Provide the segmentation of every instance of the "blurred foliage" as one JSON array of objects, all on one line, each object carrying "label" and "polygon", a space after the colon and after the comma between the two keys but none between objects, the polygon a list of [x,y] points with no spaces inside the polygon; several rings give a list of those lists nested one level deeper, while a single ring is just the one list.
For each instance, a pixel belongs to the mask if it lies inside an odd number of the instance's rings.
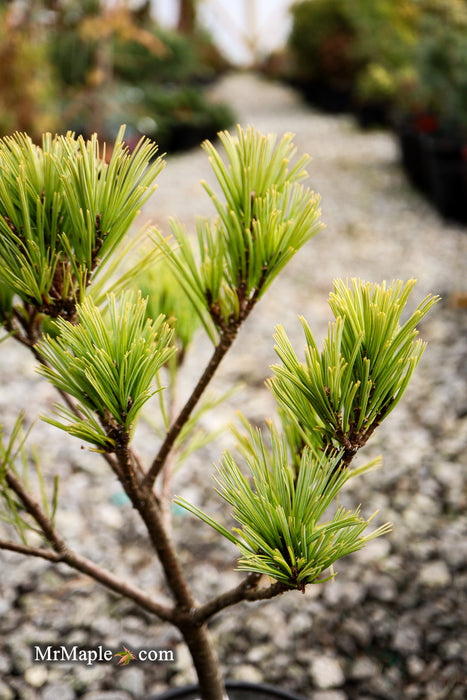
[{"label": "blurred foliage", "polygon": [[221,55],[216,55],[216,51],[210,43],[209,37],[203,33],[197,33],[191,39],[176,32],[155,26],[145,34],[136,32],[132,38],[116,36],[113,43],[114,63],[114,70],[121,78],[131,82],[150,82],[156,75],[160,81],[170,83],[179,83],[205,82],[215,77],[217,71],[226,67]]},{"label": "blurred foliage", "polygon": [[[306,0],[295,5],[292,10],[293,24],[289,40],[289,45],[293,53],[299,70],[305,77],[336,80],[335,75],[356,87],[363,75],[366,93],[371,89],[372,77],[376,78],[374,83],[379,97],[381,88],[381,74],[396,71],[406,64],[412,46],[416,40],[415,23],[417,12],[416,4],[411,0]],[[388,89],[388,83],[386,78],[385,93]],[[374,67],[367,71],[369,65]]]},{"label": "blurred foliage", "polygon": [[182,363],[186,352],[193,338],[198,326],[196,311],[192,303],[179,283],[171,267],[164,260],[158,264],[145,267],[140,274],[132,278],[132,287],[141,293],[142,298],[147,299],[146,312],[149,319],[157,319],[161,314],[165,317],[168,324],[174,331],[174,343],[178,352],[176,358],[178,365]]},{"label": "blurred foliage", "polygon": [[415,58],[416,77],[414,95],[418,108],[435,115],[446,128],[467,128],[467,4],[458,4],[454,2],[447,13],[446,3],[432,2],[432,10],[422,18],[420,40],[416,47]]},{"label": "blurred foliage", "polygon": [[324,80],[341,83],[350,79],[356,68],[351,51],[354,38],[354,31],[345,11],[346,0],[308,0],[295,4],[292,8],[293,24],[289,40],[289,44],[293,51],[297,62],[297,67],[300,77]]},{"label": "blurred foliage", "polygon": [[[74,130],[87,136],[96,131],[105,139],[114,139],[121,123],[128,123],[127,137],[136,143],[141,133],[161,142],[161,147],[176,150],[199,142],[231,124],[234,118],[226,106],[210,103],[201,87],[226,69],[227,64],[208,36],[197,29],[189,35],[160,28],[151,17],[148,3],[135,10],[130,10],[126,3],[117,3],[107,9],[100,0],[38,0],[20,3],[14,0],[0,9],[0,57],[3,70],[0,79],[0,136],[17,130],[26,131],[36,139],[45,130]],[[181,127],[190,130],[191,141],[180,135]]]},{"label": "blurred foliage", "polygon": [[33,15],[26,13],[24,17],[15,12],[13,3],[1,3],[0,11],[0,135],[11,132],[16,129],[30,133],[33,138],[38,139],[43,130],[56,128],[57,124],[54,114],[50,111],[49,106],[55,99],[57,86],[53,79],[52,69],[47,59],[46,43],[33,26]]},{"label": "blurred foliage", "polygon": [[442,118],[466,124],[467,120],[467,3],[463,0],[303,0],[292,7],[292,29],[288,40],[289,57],[280,64],[285,67],[286,77],[300,83],[324,82],[331,87],[347,85],[354,104],[377,103],[393,106],[423,109],[434,112]]}]

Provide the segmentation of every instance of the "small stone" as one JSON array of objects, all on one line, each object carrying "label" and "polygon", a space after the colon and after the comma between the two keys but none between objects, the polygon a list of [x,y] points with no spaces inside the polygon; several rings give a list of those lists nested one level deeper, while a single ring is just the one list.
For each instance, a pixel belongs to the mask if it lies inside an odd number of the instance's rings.
[{"label": "small stone", "polygon": [[369,591],[375,599],[384,602],[390,602],[397,596],[397,588],[393,579],[388,576],[382,575],[372,581],[371,587]]},{"label": "small stone", "polygon": [[447,640],[442,646],[442,654],[448,659],[460,659],[465,658],[466,649],[465,648],[465,640],[461,638],[462,639],[455,639]]},{"label": "small stone", "polygon": [[448,567],[444,561],[440,560],[425,563],[421,568],[418,576],[420,584],[433,588],[440,588],[449,585],[451,581],[451,576]]},{"label": "small stone", "polygon": [[394,622],[392,614],[385,608],[380,607],[372,609],[368,616],[368,620],[371,624],[373,634],[377,637],[382,637],[391,636],[394,631]]},{"label": "small stone", "polygon": [[297,612],[290,617],[288,624],[292,635],[297,636],[309,631],[312,626],[312,621],[309,615],[308,615],[303,612]]},{"label": "small stone", "polygon": [[276,649],[274,645],[270,644],[260,644],[252,647],[249,651],[247,655],[247,660],[252,663],[256,664],[261,662],[269,657],[275,658],[276,654]]},{"label": "small stone", "polygon": [[324,590],[324,596],[327,601],[333,605],[338,603],[347,606],[353,607],[362,601],[365,596],[365,587],[358,582],[346,580],[337,580],[335,579],[327,584]]},{"label": "small stone", "polygon": [[38,688],[45,684],[47,680],[48,676],[48,672],[47,668],[43,665],[37,665],[29,667],[25,670],[24,675],[24,679],[29,685],[33,687]]},{"label": "small stone", "polygon": [[[119,633],[119,625],[116,620],[104,614],[95,614],[93,618],[90,621],[90,625],[94,633],[96,633],[100,639],[115,639]],[[140,628],[141,626],[141,620],[140,622]]]},{"label": "small stone", "polygon": [[60,683],[51,683],[46,685],[41,694],[41,700],[57,700],[58,698],[61,700],[74,700],[76,696],[74,691],[69,685]]},{"label": "small stone", "polygon": [[134,668],[122,668],[118,680],[118,687],[130,693],[134,697],[140,698],[144,697],[145,687],[144,671],[140,668],[132,667]]},{"label": "small stone", "polygon": [[123,621],[124,627],[124,631],[129,630],[127,631],[133,632],[141,630],[143,624],[141,617],[134,615],[127,615]]},{"label": "small stone", "polygon": [[262,674],[256,667],[249,664],[241,664],[233,669],[232,677],[237,680],[253,683],[261,683],[264,679]]},{"label": "small stone", "polygon": [[1,680],[0,681],[0,698],[3,700],[13,700],[14,696],[14,691],[5,683]]},{"label": "small stone", "polygon": [[290,632],[288,625],[283,612],[278,608],[271,606],[257,611],[257,612],[249,621],[249,630],[255,641],[265,641],[271,639],[271,632],[273,632],[273,641],[279,648],[283,648],[287,643]]},{"label": "small stone", "polygon": [[92,691],[82,696],[81,700],[131,700],[131,696],[127,693],[122,691]]},{"label": "small stone", "polygon": [[325,690],[323,691],[319,691],[313,694],[312,700],[347,700],[347,696],[344,692],[335,690]]},{"label": "small stone", "polygon": [[192,660],[189,652],[187,648],[184,644],[178,644],[175,651],[175,656],[176,660],[175,667],[178,672],[184,672],[192,667]]},{"label": "small stone", "polygon": [[359,646],[366,647],[370,643],[372,635],[369,624],[359,619],[349,618],[344,621],[342,628],[345,632],[357,642]]},{"label": "small stone", "polygon": [[413,654],[419,652],[421,648],[421,630],[413,626],[413,622],[408,620],[398,624],[392,642],[392,647],[398,651],[404,653],[411,653]]},{"label": "small stone", "polygon": [[420,697],[420,688],[418,684],[409,684],[411,685],[406,685],[404,689],[404,697],[408,700],[418,700]]},{"label": "small stone", "polygon": [[412,655],[407,658],[407,670],[410,676],[415,677],[420,676],[423,672],[425,668],[425,663],[421,658],[417,656]]},{"label": "small stone", "polygon": [[11,602],[7,599],[0,598],[0,618],[3,618],[9,611],[11,606]]},{"label": "small stone", "polygon": [[114,506],[110,504],[101,504],[99,509],[99,513],[105,525],[115,529],[120,529],[123,525],[124,522],[122,512]]},{"label": "small stone", "polygon": [[[22,676],[31,663],[31,652],[27,642],[24,641],[20,633],[16,632],[9,635],[8,642],[8,649],[14,672]],[[22,626],[20,630],[25,629]]]},{"label": "small stone", "polygon": [[371,678],[379,672],[379,668],[378,664],[371,659],[365,656],[363,656],[355,660],[350,670],[350,678],[357,680],[361,680]]},{"label": "small stone", "polygon": [[384,559],[388,556],[391,546],[389,539],[381,538],[370,541],[363,549],[359,550],[353,555],[359,563],[367,564]]},{"label": "small stone", "polygon": [[336,658],[324,655],[319,655],[314,658],[311,663],[311,677],[315,685],[321,689],[328,689],[340,686],[344,683],[345,679],[341,664]]},{"label": "small stone", "polygon": [[393,700],[398,696],[394,694],[394,687],[391,680],[381,674],[378,674],[372,678],[367,680],[368,686],[368,690],[379,698],[384,698],[388,700]]},{"label": "small stone", "polygon": [[73,673],[77,686],[81,689],[89,689],[103,679],[107,672],[106,665],[104,664],[97,664],[93,666],[82,665],[80,664],[75,664],[73,668]]},{"label": "small stone", "polygon": [[5,653],[1,652],[0,653],[0,675],[4,677],[12,670],[12,664],[10,659]]},{"label": "small stone", "polygon": [[15,699],[26,700],[37,700],[37,689],[27,685],[23,678],[10,677],[9,684],[15,693]]}]

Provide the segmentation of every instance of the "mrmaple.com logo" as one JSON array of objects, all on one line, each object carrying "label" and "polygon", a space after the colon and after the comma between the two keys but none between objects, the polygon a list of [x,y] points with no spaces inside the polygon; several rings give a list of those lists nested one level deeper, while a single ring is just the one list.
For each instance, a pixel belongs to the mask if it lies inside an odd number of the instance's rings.
[{"label": "mrmaple.com logo", "polygon": [[133,662],[171,663],[175,661],[174,650],[141,648],[132,651],[123,645],[120,651],[116,652],[101,645],[94,647],[81,647],[77,645],[32,645],[32,662],[37,663],[81,663],[91,667],[97,663],[109,663],[118,658],[117,665],[125,666]]}]

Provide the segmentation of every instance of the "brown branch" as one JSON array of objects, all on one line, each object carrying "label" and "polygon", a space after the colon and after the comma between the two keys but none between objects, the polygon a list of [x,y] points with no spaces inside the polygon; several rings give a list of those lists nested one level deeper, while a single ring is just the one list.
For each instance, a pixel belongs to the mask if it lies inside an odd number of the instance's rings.
[{"label": "brown branch", "polygon": [[173,609],[156,601],[141,590],[120,579],[110,572],[104,569],[88,559],[71,550],[67,550],[63,557],[63,561],[73,568],[86,574],[103,585],[107,588],[133,601],[142,608],[155,615],[161,620],[169,622],[173,622],[174,616]]},{"label": "brown branch", "polygon": [[[172,449],[166,459],[162,469],[160,491],[160,502],[163,524],[169,536],[172,537],[172,519],[171,508],[172,486],[172,475],[176,459],[176,450]],[[169,427],[175,421],[179,408],[178,404],[177,381],[177,371],[173,372],[170,370],[171,379],[168,389],[168,401],[167,424]],[[183,361],[183,348],[177,358],[178,367],[180,367]]]},{"label": "brown branch", "polygon": [[256,304],[267,277],[267,266],[264,265],[260,280],[252,295],[242,305],[240,319],[230,318],[227,326],[221,314],[212,310],[213,318],[221,333],[221,339],[214,352],[207,366],[189,398],[181,410],[177,418],[170,428],[160,449],[142,483],[145,490],[151,490],[157,477],[164,466],[166,460],[176,440],[215,373],[222,360],[231,347],[238,333],[240,326],[247,318]]},{"label": "brown branch", "polygon": [[181,410],[177,418],[170,428],[160,449],[142,483],[144,491],[150,491],[168,456],[176,440],[213,376],[223,358],[230,348],[237,334],[237,328],[230,333],[223,335],[220,342],[216,347],[211,359],[189,398]]},{"label": "brown branch", "polygon": [[49,549],[34,547],[1,539],[0,540],[0,549],[14,552],[29,556],[39,557],[54,562],[59,562],[63,561],[63,556],[54,551]]},{"label": "brown branch", "polygon": [[55,551],[60,555],[66,550],[66,546],[63,540],[54,529],[50,520],[44,512],[37,501],[28,493],[20,479],[10,471],[6,471],[5,479],[8,486],[20,499],[25,509],[33,518],[39,526],[42,532]]},{"label": "brown branch", "polygon": [[119,479],[126,493],[135,507],[138,507],[139,500],[138,480],[135,468],[135,462],[132,453],[127,445],[115,450],[115,456],[118,463],[118,473]]},{"label": "brown branch", "polygon": [[185,576],[184,570],[171,539],[164,525],[163,514],[154,494],[150,492],[141,493],[138,501],[133,502],[146,526],[152,544],[156,552],[163,569],[169,590],[175,599],[177,610],[189,610],[195,607],[196,603]]},{"label": "brown branch", "polygon": [[172,475],[176,459],[176,453],[171,451],[166,459],[162,469],[162,481],[160,491],[160,501],[163,524],[168,534],[171,536],[172,530],[171,502],[172,490]]},{"label": "brown branch", "polygon": [[[49,368],[49,365],[45,359],[40,353],[34,343],[27,338],[19,334],[19,329],[16,329],[13,336],[16,340],[27,347],[31,351],[38,363]],[[60,396],[71,411],[81,420],[85,418],[71,398],[69,394],[57,387],[55,387]],[[120,478],[118,464],[115,458],[110,453],[101,453],[103,458],[109,465],[114,473]],[[142,473],[143,471],[140,462],[137,456],[133,455],[135,460]]]},{"label": "brown branch", "polygon": [[139,480],[131,454],[127,446],[123,446],[115,452],[122,476],[120,480],[133,506],[137,511],[145,524],[151,542],[162,566],[169,589],[175,599],[177,611],[192,609],[196,604],[185,576],[184,571],[164,523],[164,516],[155,492],[145,490]]},{"label": "brown branch", "polygon": [[173,613],[172,609],[158,603],[139,589],[119,579],[90,560],[67,548],[64,552],[60,553],[55,551],[37,547],[32,547],[0,539],[0,549],[42,558],[55,563],[64,563],[76,570],[89,576],[109,589],[133,601],[147,611],[168,622],[173,622]]},{"label": "brown branch", "polygon": [[94,562],[67,547],[65,542],[55,529],[49,519],[39,505],[25,489],[21,481],[12,472],[7,472],[5,476],[8,485],[16,494],[21,501],[26,511],[33,517],[51,546],[53,551],[0,540],[0,548],[24,554],[40,557],[58,563],[65,563],[72,568],[86,574],[109,589],[123,596],[132,600],[141,607],[165,621],[174,622],[174,613],[173,609],[159,603],[139,589],[120,579]]},{"label": "brown branch", "polygon": [[217,613],[228,607],[235,605],[240,602],[245,601],[251,602],[270,599],[283,593],[288,590],[293,590],[293,587],[281,582],[277,581],[266,587],[257,587],[262,575],[254,573],[250,573],[239,585],[227,591],[212,599],[205,604],[196,608],[192,615],[192,619],[198,624],[202,624]]},{"label": "brown branch", "polygon": [[[128,447],[130,454],[134,464],[138,471],[141,478],[146,474],[141,457],[134,448]],[[109,457],[112,455],[108,455]]]}]

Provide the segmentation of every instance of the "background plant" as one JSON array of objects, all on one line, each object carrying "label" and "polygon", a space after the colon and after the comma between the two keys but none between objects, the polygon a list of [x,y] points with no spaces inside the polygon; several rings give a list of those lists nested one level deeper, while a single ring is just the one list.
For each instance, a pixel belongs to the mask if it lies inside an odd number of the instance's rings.
[{"label": "background plant", "polygon": [[[299,249],[321,230],[319,198],[303,185],[309,158],[297,157],[290,133],[279,139],[239,128],[236,135],[222,133],[223,155],[210,142],[205,144],[219,189],[204,185],[218,212],[215,220],[199,220],[196,246],[178,222],[173,221],[174,244],[154,233],[155,252],[144,256],[136,269],[120,278],[117,290],[141,279],[142,271],[161,252],[180,286],[177,294],[167,295],[167,282],[162,274],[158,303],[151,304],[140,294],[105,294],[106,273],[96,274],[107,257],[91,256],[96,245],[108,246],[107,269],[114,271],[124,230],[131,224],[136,207],[148,196],[162,167],[152,144],[145,141],[131,155],[119,137],[108,166],[94,137],[89,143],[71,136],[43,141],[52,153],[33,147],[25,136],[2,141],[6,173],[12,162],[21,174],[28,173],[27,163],[47,162],[47,198],[29,182],[22,193],[21,177],[16,179],[18,191],[14,198],[14,177],[5,180],[12,204],[3,218],[2,240],[22,251],[25,261],[12,275],[6,262],[0,270],[5,297],[3,322],[11,337],[30,346],[40,364],[40,371],[58,389],[63,405],[49,422],[89,443],[105,460],[143,522],[164,574],[170,601],[150,595],[69,547],[56,527],[57,489],[41,488],[42,499],[35,498],[16,462],[23,455],[19,424],[2,443],[0,479],[6,519],[20,532],[20,538],[0,539],[1,548],[70,565],[179,629],[193,657],[203,700],[221,700],[224,686],[206,624],[217,613],[241,601],[263,600],[323,580],[333,562],[387,531],[387,524],[365,534],[369,519],[335,505],[336,496],[348,479],[362,474],[370,466],[349,469],[354,455],[400,398],[424,347],[415,338],[415,326],[436,300],[427,298],[403,326],[399,321],[413,284],[371,285],[355,280],[350,287],[338,281],[330,301],[336,320],[320,354],[305,321],[306,361],[301,364],[282,330],[277,332],[277,351],[280,361],[270,385],[280,405],[280,426],[262,434],[247,424],[247,434],[237,432],[242,458],[225,453],[218,471],[218,487],[241,528],[232,532],[182,499],[177,500],[240,548],[239,567],[248,573],[237,586],[199,604],[194,597],[167,523],[170,491],[164,478],[172,455],[195,428],[207,387],[242,326],[276,276]],[[214,348],[183,406],[171,415],[163,409],[162,439],[151,463],[143,464],[132,443],[138,415],[152,392],[163,396],[164,377],[177,371],[172,339],[184,353],[189,349],[188,308],[193,308]],[[81,285],[70,273],[67,279],[73,286],[72,310],[41,303],[24,290],[38,272],[30,251],[48,251],[57,240],[56,257],[80,272]],[[145,274],[152,296],[158,294],[158,275]],[[56,214],[62,199],[68,206],[62,218]],[[116,206],[124,214],[112,230]],[[56,319],[45,333],[44,319]],[[76,256],[82,244],[90,255]],[[28,536],[39,533],[42,545]],[[182,305],[178,296],[189,296]],[[159,312],[167,313],[168,325]]]},{"label": "background plant", "polygon": [[52,67],[48,60],[47,48],[43,32],[38,32],[32,9],[21,17],[21,13],[15,13],[13,7],[8,7],[7,3],[2,3],[0,10],[0,64],[2,68],[0,75],[0,136],[18,130],[27,131],[33,139],[38,139],[45,130],[58,128],[58,123],[49,107],[57,99],[57,88]]},{"label": "background plant", "polygon": [[102,140],[114,141],[122,121],[128,124],[127,142],[134,147],[142,134],[155,138],[163,149],[178,150],[190,147],[232,123],[234,117],[227,106],[214,103],[206,96],[203,85],[217,77],[226,67],[226,62],[207,34],[195,27],[192,33],[164,30],[152,19],[148,4],[132,10],[125,3],[114,3],[111,8],[98,0],[45,2],[15,2],[2,11],[2,29],[0,33],[0,50],[5,80],[0,79],[1,136],[19,130],[27,132],[38,143],[44,130],[72,130],[87,136],[97,132]]},{"label": "background plant", "polygon": [[303,0],[292,7],[292,27],[288,42],[292,58],[291,79],[303,86],[308,97],[319,101],[319,93],[310,88],[318,81],[332,88],[346,87],[351,98],[345,106],[348,110],[366,105],[383,107],[393,113],[397,107],[403,110],[414,108],[438,115],[452,128],[453,122],[463,121],[465,88],[463,81],[465,74],[465,40],[466,14],[465,3],[459,0],[447,3],[440,0],[368,0],[322,2],[318,0]]},{"label": "background plant", "polygon": [[299,78],[303,80],[316,80],[335,86],[348,86],[352,80],[357,66],[352,55],[352,48],[354,40],[354,29],[346,13],[345,0],[307,0],[295,4],[292,8],[292,27],[289,39],[289,44],[296,62]]},{"label": "background plant", "polygon": [[467,53],[465,39],[467,28],[467,8],[454,4],[450,10],[434,4],[420,20],[420,39],[415,52],[415,101],[418,101],[418,108],[438,119],[446,133],[463,132],[467,129],[467,84],[466,80],[467,64]]}]

